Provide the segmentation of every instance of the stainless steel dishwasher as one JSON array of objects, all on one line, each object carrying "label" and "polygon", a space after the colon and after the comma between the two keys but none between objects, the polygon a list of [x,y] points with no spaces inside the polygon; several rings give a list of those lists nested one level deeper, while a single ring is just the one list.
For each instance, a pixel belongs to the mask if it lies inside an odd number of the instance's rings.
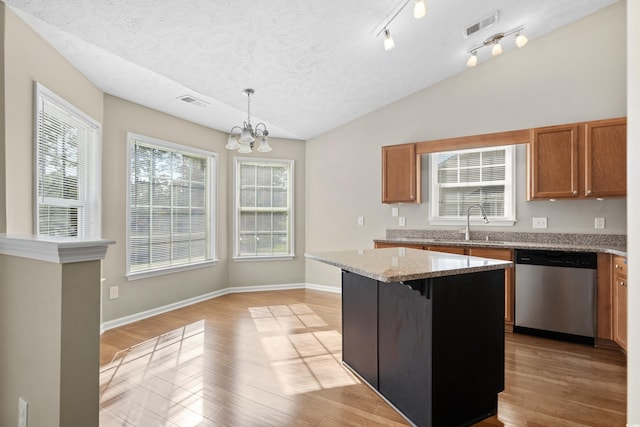
[{"label": "stainless steel dishwasher", "polygon": [[515,315],[514,332],[524,333],[577,342],[593,345],[596,327],[596,279],[597,257],[595,253],[533,250],[516,250],[515,281]]}]

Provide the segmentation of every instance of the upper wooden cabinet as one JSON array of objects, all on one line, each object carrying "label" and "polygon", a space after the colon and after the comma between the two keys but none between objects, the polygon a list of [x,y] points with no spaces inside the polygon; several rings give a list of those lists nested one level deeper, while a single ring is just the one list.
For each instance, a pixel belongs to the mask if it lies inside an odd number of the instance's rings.
[{"label": "upper wooden cabinet", "polygon": [[527,150],[527,200],[566,198],[626,197],[626,118],[620,118],[533,129],[530,143]]},{"label": "upper wooden cabinet", "polygon": [[626,135],[627,131],[626,118],[622,119],[606,120],[591,122],[585,124],[585,189],[584,196],[589,197],[626,197]]},{"label": "upper wooden cabinet", "polygon": [[416,143],[405,144],[382,147],[382,203],[420,203],[420,156],[416,156]]}]

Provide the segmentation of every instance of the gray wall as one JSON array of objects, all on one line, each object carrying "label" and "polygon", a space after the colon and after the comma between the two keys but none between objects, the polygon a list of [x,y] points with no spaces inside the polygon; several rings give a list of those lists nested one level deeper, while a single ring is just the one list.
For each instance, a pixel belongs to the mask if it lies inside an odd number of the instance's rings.
[{"label": "gray wall", "polygon": [[[628,197],[628,217],[633,219],[628,226],[628,256],[629,264],[628,275],[629,283],[634,285],[628,287],[628,306],[635,308],[628,310],[628,347],[627,351],[628,369],[628,376],[627,421],[629,425],[640,425],[640,365],[640,310],[635,309],[640,306],[640,261],[640,223],[636,220],[640,211],[640,190],[637,185],[630,185]],[[627,169],[628,183],[640,183],[640,169],[636,163],[640,156],[640,101],[640,2],[631,0],[627,2],[628,78],[628,120]]]},{"label": "gray wall", "polygon": [[[512,50],[442,82],[307,142],[307,252],[373,247],[373,239],[383,237],[387,228],[397,228],[397,219],[391,217],[391,206],[381,203],[381,146],[574,122],[626,116],[626,55],[625,2],[620,2],[529,43],[525,48]],[[626,200],[525,202],[524,171],[524,154],[522,148],[518,152],[517,168],[518,184],[517,223],[515,227],[487,227],[491,231],[533,231],[530,219],[534,216],[548,216],[549,232],[567,231],[594,234],[594,216],[605,216],[607,224],[606,233],[626,233]],[[307,283],[338,286],[339,276],[334,268],[307,261]],[[406,217],[406,228],[430,228],[427,223],[428,203],[399,205],[400,215]],[[365,226],[356,225],[357,216],[365,216]]]}]

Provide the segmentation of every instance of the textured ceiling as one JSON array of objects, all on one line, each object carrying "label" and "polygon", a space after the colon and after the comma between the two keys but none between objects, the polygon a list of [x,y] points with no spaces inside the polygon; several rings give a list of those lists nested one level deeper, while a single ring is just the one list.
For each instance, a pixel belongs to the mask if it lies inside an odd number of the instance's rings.
[{"label": "textured ceiling", "polygon": [[[401,12],[389,27],[396,44],[395,50],[384,51],[382,39],[375,35],[405,1],[401,0],[346,1],[342,0],[305,1],[287,0],[4,0],[12,9],[104,92],[226,132],[246,119],[246,99],[240,92],[248,86],[256,90],[251,103],[252,123],[265,122],[273,136],[301,139],[309,139],[461,72],[474,72],[466,67],[467,51],[492,35],[522,25],[530,41],[613,3],[618,0],[426,0],[428,10],[426,18],[417,21],[412,15],[413,0]],[[467,39],[463,38],[463,28],[498,9],[500,21]],[[197,107],[176,99],[182,95],[191,95],[210,103],[205,107]],[[503,42],[505,54],[515,46],[512,39]],[[479,66],[488,59],[484,51],[479,54]]]}]

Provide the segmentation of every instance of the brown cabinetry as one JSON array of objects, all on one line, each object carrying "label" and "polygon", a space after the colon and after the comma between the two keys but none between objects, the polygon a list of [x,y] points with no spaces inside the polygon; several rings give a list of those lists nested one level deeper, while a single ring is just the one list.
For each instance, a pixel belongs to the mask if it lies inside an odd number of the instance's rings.
[{"label": "brown cabinetry", "polygon": [[612,279],[613,289],[613,337],[615,342],[625,350],[627,346],[627,291],[628,287],[627,276],[627,261],[626,257],[618,256],[613,256],[613,275]]},{"label": "brown cabinetry", "polygon": [[382,203],[420,203],[420,167],[421,157],[416,154],[416,144],[413,143],[409,144],[405,144],[382,147]]},{"label": "brown cabinetry", "polygon": [[626,197],[626,118],[620,118],[532,129],[531,139],[527,151],[527,200],[568,198]]}]

